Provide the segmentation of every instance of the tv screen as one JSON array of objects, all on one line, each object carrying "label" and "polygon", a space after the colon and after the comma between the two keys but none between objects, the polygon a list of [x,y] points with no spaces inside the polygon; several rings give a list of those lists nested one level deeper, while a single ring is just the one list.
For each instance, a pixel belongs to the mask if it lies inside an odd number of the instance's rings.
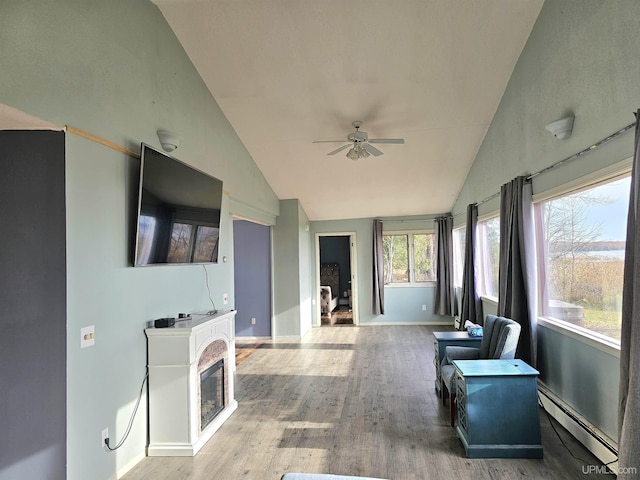
[{"label": "tv screen", "polygon": [[222,195],[222,181],[204,173],[142,142],[141,149],[141,164],[134,266],[166,264],[217,263]]}]

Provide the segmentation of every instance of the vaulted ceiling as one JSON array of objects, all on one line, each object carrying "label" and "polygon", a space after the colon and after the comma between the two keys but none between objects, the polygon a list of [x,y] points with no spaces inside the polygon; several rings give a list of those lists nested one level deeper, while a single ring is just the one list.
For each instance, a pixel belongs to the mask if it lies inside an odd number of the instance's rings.
[{"label": "vaulted ceiling", "polygon": [[[153,0],[162,12],[234,129],[280,199],[298,198],[311,220],[432,214],[450,212],[490,124],[512,72],[542,6],[542,0]],[[311,143],[316,140],[346,139],[354,120],[361,120],[369,138],[404,138],[405,144],[374,144],[385,154],[352,161],[345,157],[348,149],[333,155],[326,155],[342,143]]]}]

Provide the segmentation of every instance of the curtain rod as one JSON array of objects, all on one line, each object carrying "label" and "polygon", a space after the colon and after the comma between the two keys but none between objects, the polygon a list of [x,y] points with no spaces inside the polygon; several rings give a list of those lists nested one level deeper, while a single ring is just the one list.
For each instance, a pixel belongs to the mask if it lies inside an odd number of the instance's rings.
[{"label": "curtain rod", "polygon": [[443,216],[449,216],[447,215],[434,215],[430,217],[413,218],[407,219],[392,219],[386,220],[383,218],[379,219],[384,223],[399,223],[412,222],[431,221]]},{"label": "curtain rod", "polygon": [[[578,152],[555,163],[537,172],[531,174],[526,177],[528,181],[541,174],[551,170],[565,163],[581,156],[596,149],[614,139],[625,133],[636,125],[636,121],[613,133],[605,138]],[[497,192],[474,204],[477,206],[481,205],[499,196],[501,192]],[[454,215],[454,218],[466,214],[466,211]]]},{"label": "curtain rod", "polygon": [[440,218],[455,218],[455,216],[450,214],[442,214],[440,215],[435,215],[431,217],[421,218],[407,219],[393,220],[389,220],[379,219],[383,224],[396,223],[422,222],[426,222],[435,221]]},{"label": "curtain rod", "polygon": [[557,162],[539,171],[534,173],[527,176],[527,181],[539,175],[557,167],[565,163],[581,156],[589,152],[590,152],[616,138],[623,134],[635,126],[637,122],[633,122],[603,139],[593,144],[587,148],[579,152]]}]

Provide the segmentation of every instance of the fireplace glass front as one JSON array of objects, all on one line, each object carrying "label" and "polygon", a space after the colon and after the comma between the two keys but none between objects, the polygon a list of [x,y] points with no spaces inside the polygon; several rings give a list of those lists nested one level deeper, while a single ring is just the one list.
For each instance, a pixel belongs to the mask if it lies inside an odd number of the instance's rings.
[{"label": "fireplace glass front", "polygon": [[200,430],[203,431],[206,427],[224,408],[224,359],[220,359],[200,374],[200,390],[201,396],[200,407],[201,415]]}]

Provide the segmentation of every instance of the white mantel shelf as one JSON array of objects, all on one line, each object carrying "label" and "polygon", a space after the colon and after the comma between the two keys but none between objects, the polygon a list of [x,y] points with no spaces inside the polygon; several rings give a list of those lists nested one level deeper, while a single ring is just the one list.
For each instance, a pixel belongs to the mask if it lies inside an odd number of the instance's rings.
[{"label": "white mantel shelf", "polygon": [[[214,315],[193,315],[191,319],[176,322],[175,326],[166,328],[145,328],[148,344],[149,378],[149,437],[150,441],[147,451],[148,456],[194,456],[238,407],[234,394],[233,380],[235,368],[235,311],[221,311]],[[218,339],[224,341],[227,346],[227,356],[224,361],[228,383],[228,402],[225,407],[201,433],[199,429],[199,401],[197,393],[199,378],[197,370],[200,356],[207,346]]]}]

